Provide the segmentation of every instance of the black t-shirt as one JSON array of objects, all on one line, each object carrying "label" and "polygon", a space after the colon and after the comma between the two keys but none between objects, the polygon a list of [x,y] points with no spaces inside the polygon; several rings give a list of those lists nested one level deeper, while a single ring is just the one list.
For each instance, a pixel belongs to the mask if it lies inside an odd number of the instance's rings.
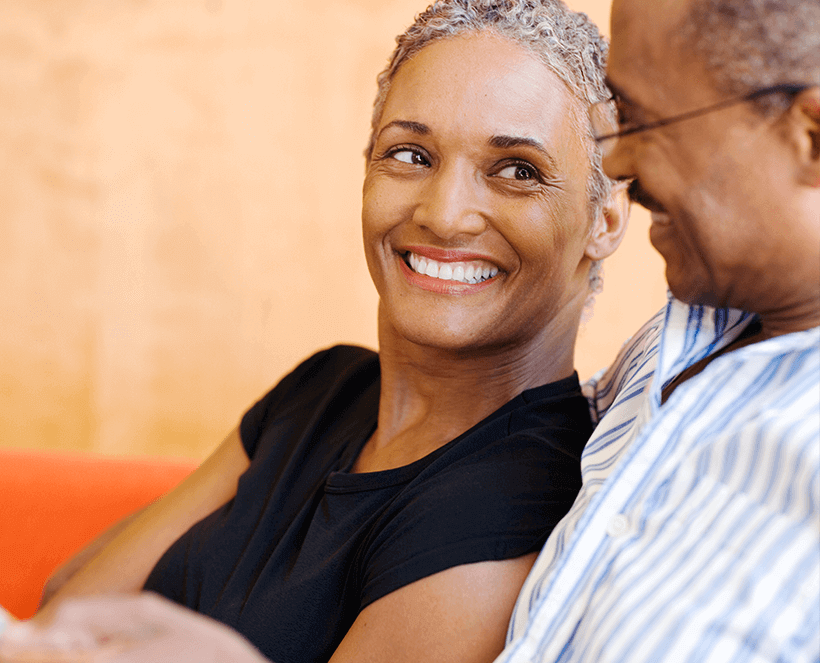
[{"label": "black t-shirt", "polygon": [[410,465],[386,471],[356,474],[349,471],[377,422],[380,372],[377,354],[359,347],[339,346],[312,356],[289,375],[244,415],[239,433],[252,464],[239,480],[236,498],[191,528],[161,558],[144,586],[234,627],[276,663],[328,661],[362,608],[400,587],[453,566],[481,561],[510,559],[539,549],[556,523],[568,511],[581,485],[580,456],[591,429],[587,402],[581,393],[576,376],[526,391],[451,442]]}]

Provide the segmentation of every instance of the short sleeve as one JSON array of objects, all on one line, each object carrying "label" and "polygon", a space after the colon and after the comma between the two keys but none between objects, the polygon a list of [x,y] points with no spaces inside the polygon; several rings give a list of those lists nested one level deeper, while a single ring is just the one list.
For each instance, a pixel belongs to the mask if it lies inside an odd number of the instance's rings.
[{"label": "short sleeve", "polygon": [[[437,471],[435,462],[398,496],[382,518],[366,548],[362,564],[361,608],[407,584],[455,566],[477,562],[511,559],[540,549],[552,529],[569,509],[581,485],[579,457],[568,453],[562,444],[551,444],[541,431],[526,431],[498,440]],[[579,435],[577,431],[555,431],[556,437]],[[576,401],[583,412],[586,402],[581,397]],[[576,445],[578,456],[583,447]]]},{"label": "short sleeve", "polygon": [[[247,411],[240,422],[240,435],[243,446],[249,458],[254,459],[261,438],[273,421],[289,421],[298,424],[312,417],[315,412],[326,412],[326,418],[337,414],[331,402],[341,390],[353,393],[370,385],[378,375],[378,356],[373,351],[360,347],[339,345],[316,353],[298,366]],[[287,439],[289,431],[279,431],[280,438]]]}]

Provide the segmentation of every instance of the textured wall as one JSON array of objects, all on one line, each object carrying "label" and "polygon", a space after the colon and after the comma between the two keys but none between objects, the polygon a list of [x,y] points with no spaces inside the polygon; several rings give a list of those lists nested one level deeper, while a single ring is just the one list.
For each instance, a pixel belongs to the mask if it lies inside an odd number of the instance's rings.
[{"label": "textured wall", "polygon": [[[359,227],[362,157],[377,74],[392,48],[393,38],[424,5],[424,0],[95,0],[1,0],[0,11],[0,361],[0,445],[84,449],[113,453],[158,453],[201,457],[234,425],[245,408],[292,365],[317,348],[343,341],[375,346],[375,295],[364,264]],[[663,302],[662,267],[646,239],[647,218],[638,213],[625,248],[606,266],[606,288],[579,345],[578,366],[583,376],[606,363],[629,333]],[[608,0],[577,0],[571,3],[605,24]]]}]

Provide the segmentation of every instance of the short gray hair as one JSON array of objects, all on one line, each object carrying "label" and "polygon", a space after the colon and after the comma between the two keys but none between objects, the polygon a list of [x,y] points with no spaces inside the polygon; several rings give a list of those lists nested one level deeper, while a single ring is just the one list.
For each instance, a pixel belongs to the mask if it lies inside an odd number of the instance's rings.
[{"label": "short gray hair", "polygon": [[392,81],[402,64],[432,42],[467,33],[489,31],[523,46],[534,54],[563,81],[580,105],[580,117],[573,118],[587,140],[591,169],[587,188],[592,216],[596,216],[610,192],[612,183],[603,172],[600,150],[593,139],[586,112],[589,105],[610,98],[605,82],[605,68],[609,45],[595,24],[584,14],[572,11],[560,0],[437,0],[418,16],[407,30],[396,38],[397,46],[390,58],[387,67],[377,76],[378,90],[373,110],[370,139],[364,155],[370,159],[375,141],[375,135]]},{"label": "short gray hair", "polygon": [[[698,57],[707,69],[715,86],[726,91],[727,95],[740,95],[757,89],[785,83],[820,85],[820,0],[693,0],[682,23],[680,33],[686,46]],[[776,95],[759,99],[754,103],[763,114],[785,109],[790,101],[786,96]]]}]

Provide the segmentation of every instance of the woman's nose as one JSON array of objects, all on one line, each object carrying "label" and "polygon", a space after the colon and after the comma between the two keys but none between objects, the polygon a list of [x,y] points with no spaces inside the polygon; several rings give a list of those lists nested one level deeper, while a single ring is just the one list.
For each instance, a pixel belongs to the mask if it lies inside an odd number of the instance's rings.
[{"label": "woman's nose", "polygon": [[438,236],[444,239],[450,239],[462,234],[477,235],[486,230],[486,220],[482,202],[480,178],[467,164],[441,165],[429,175],[421,192],[421,200],[414,213],[414,222],[420,226],[425,227]]}]

